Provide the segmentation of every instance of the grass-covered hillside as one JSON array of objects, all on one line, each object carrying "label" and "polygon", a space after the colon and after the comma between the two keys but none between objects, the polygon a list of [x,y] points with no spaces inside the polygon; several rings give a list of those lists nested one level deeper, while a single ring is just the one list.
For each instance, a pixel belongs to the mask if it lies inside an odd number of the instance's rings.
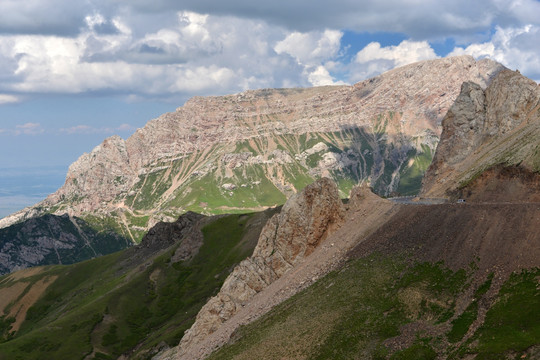
[{"label": "grass-covered hillside", "polygon": [[157,227],[137,246],[109,255],[68,266],[57,266],[29,269],[0,278],[0,359],[115,359],[123,353],[134,359],[146,359],[162,345],[176,345],[186,329],[190,327],[196,314],[209,297],[216,293],[235,264],[251,254],[261,229],[271,214],[271,210],[256,214],[242,214],[208,218],[189,214],[174,224]]},{"label": "grass-covered hillside", "polygon": [[[440,263],[418,263],[411,265],[400,259],[387,256],[374,255],[351,261],[339,271],[330,274],[309,288],[283,303],[255,322],[240,329],[236,335],[236,341],[213,354],[209,359],[412,359],[461,359],[465,358],[486,359],[532,359],[540,356],[540,291],[538,287],[539,268],[515,273],[504,283],[486,313],[479,311],[479,304],[486,304],[488,292],[492,286],[493,273],[489,273],[483,284],[472,286],[472,269],[452,271]],[[472,295],[469,304],[464,304],[463,297]],[[477,320],[483,316],[483,323],[478,327]]]},{"label": "grass-covered hillside", "polygon": [[58,216],[46,214],[0,229],[0,275],[24,268],[43,265],[60,264],[70,264],[115,252],[128,247],[133,244],[129,238],[121,235],[112,228],[104,226],[98,228],[80,218],[66,215]]}]

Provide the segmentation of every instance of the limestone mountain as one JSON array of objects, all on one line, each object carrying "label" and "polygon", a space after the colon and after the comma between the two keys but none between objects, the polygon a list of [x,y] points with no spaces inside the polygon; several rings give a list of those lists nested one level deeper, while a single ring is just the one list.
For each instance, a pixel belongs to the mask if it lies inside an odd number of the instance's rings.
[{"label": "limestone mountain", "polygon": [[[443,121],[443,130],[434,160],[425,176],[422,194],[437,197],[466,197],[472,204],[404,205],[388,205],[376,200],[361,215],[354,211],[366,207],[352,193],[347,216],[341,215],[340,225],[313,255],[272,281],[255,281],[266,267],[259,265],[246,275],[241,263],[226,281],[219,294],[203,307],[194,324],[177,347],[157,356],[161,360],[203,358],[214,352],[212,359],[251,358],[504,358],[512,357],[535,358],[540,354],[540,333],[534,323],[540,319],[533,308],[540,306],[538,284],[540,245],[538,222],[540,193],[540,91],[536,83],[511,70],[502,70],[485,90],[475,83],[464,83],[460,94]],[[299,291],[313,274],[328,273],[333,267],[323,265],[335,243],[343,249],[354,249],[342,258],[349,260],[338,271],[248,325],[276,305],[274,298]],[[383,208],[387,209],[374,232],[366,231],[367,215]],[[405,258],[409,263],[422,264],[417,268],[401,263]],[[267,238],[260,237],[259,245],[267,243]]]},{"label": "limestone mountain", "polygon": [[487,59],[476,61],[471,57],[463,56],[421,62],[405,66],[351,86],[320,87],[303,89],[263,89],[226,96],[193,98],[177,110],[149,122],[126,140],[116,137],[108,138],[91,152],[83,155],[70,166],[64,186],[41,203],[0,220],[1,227],[44,213],[76,215],[93,224],[112,220],[114,230],[136,242],[140,241],[145,231],[159,220],[172,220],[187,210],[203,213],[217,213],[256,210],[283,203],[287,198],[321,176],[326,176],[337,182],[340,196],[346,197],[354,184],[367,181],[379,194],[414,194],[419,191],[422,176],[431,160],[440,135],[442,118],[456,98],[464,81],[472,81],[484,88],[503,66]]}]

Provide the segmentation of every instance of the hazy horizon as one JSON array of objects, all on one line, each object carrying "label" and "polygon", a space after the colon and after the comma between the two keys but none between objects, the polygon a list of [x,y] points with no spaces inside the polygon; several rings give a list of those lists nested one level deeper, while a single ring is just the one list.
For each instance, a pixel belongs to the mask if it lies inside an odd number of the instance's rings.
[{"label": "hazy horizon", "polygon": [[60,166],[50,167],[37,166],[28,168],[20,167],[0,168],[0,219],[24,208],[32,205],[44,199],[50,194],[56,191],[59,187],[63,185],[67,171],[67,167]]}]

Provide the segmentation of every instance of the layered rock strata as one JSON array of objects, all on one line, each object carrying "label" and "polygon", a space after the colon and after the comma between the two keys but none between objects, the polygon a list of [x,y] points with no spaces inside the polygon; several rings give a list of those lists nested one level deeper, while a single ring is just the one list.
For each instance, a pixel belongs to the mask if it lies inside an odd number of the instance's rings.
[{"label": "layered rock strata", "polygon": [[[419,180],[437,144],[441,120],[457,96],[463,81],[472,81],[484,87],[504,67],[487,59],[476,61],[471,57],[462,56],[421,62],[405,66],[351,86],[323,87],[304,89],[269,89],[250,91],[228,96],[192,98],[181,108],[151,121],[125,141],[118,137],[109,138],[91,152],[82,156],[70,166],[64,186],[42,203],[1,220],[0,227],[46,212],[75,215],[88,214],[116,215],[120,226],[133,230],[129,217],[123,220],[122,210],[151,217],[144,228],[148,229],[169,211],[178,211],[175,216],[187,210],[207,213],[239,208],[256,210],[279,203],[318,177],[327,176],[338,182],[342,195],[346,195],[354,183],[367,180],[381,193],[389,194],[393,191],[414,191],[419,185],[400,186],[402,178],[414,183]],[[246,196],[244,190],[260,195]],[[207,187],[201,192],[203,182]]]}]

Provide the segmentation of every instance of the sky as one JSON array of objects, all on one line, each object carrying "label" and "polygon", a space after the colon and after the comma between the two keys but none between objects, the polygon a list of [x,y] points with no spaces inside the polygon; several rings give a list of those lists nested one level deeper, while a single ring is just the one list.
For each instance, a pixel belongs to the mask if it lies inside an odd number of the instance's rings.
[{"label": "sky", "polygon": [[82,154],[90,151],[107,137],[115,134],[126,138],[148,121],[183,105],[186,100],[197,95],[222,95],[260,88],[303,87],[334,84],[351,84],[412,62],[454,55],[469,54],[477,58],[489,57],[540,82],[540,1],[536,0],[406,0],[337,0],[329,1],[305,0],[270,1],[232,0],[0,0],[0,217],[34,203],[63,184],[68,166]]}]

